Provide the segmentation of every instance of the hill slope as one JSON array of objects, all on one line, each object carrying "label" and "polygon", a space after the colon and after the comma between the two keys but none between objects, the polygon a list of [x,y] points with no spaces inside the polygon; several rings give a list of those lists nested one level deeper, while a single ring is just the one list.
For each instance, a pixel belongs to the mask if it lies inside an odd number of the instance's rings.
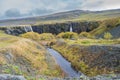
[{"label": "hill slope", "polygon": [[[22,75],[26,77],[27,79],[28,80],[32,80],[29,78],[36,77],[37,79],[40,78],[36,76],[40,75],[44,75],[60,77],[63,73],[60,72],[62,71],[59,67],[55,62],[53,57],[45,50],[45,48],[40,45],[36,42],[31,40],[19,37],[8,35],[0,31],[0,74],[7,74],[18,75]],[[53,65],[50,65],[51,64]]]},{"label": "hill slope", "polygon": [[35,24],[37,21],[37,23],[42,22],[42,23],[45,22],[56,22],[67,21],[82,20],[102,20],[110,18],[115,18],[120,17],[120,9],[114,9],[116,10],[111,10],[97,11],[91,11],[77,10],[70,11],[57,13],[49,15],[43,16],[39,16],[27,18],[16,19],[2,20],[0,22],[0,26],[7,25],[11,25],[26,24]]}]

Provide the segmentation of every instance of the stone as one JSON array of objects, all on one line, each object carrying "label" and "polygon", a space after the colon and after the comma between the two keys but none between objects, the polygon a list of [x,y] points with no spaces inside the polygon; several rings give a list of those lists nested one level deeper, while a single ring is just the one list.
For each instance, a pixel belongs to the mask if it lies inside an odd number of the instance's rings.
[{"label": "stone", "polygon": [[0,74],[0,80],[27,80],[22,76],[16,75],[4,74]]}]

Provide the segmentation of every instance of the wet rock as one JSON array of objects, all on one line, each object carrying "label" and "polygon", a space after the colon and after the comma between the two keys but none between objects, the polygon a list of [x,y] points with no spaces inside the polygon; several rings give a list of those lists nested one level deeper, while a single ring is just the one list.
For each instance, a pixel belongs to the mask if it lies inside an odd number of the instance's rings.
[{"label": "wet rock", "polygon": [[27,80],[22,76],[14,75],[6,74],[1,74],[0,76],[0,80]]}]

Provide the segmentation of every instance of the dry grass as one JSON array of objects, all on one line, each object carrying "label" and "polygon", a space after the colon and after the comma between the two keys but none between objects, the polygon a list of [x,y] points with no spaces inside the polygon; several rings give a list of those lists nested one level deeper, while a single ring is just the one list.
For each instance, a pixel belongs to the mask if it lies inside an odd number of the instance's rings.
[{"label": "dry grass", "polygon": [[[46,57],[47,54],[50,54],[46,52],[45,48],[35,41],[28,39],[23,38],[10,35],[8,35],[2,32],[0,32],[0,64],[1,64],[0,68],[1,68],[3,64],[7,64],[8,65],[12,63],[10,62],[8,58],[7,60],[6,54],[10,54],[13,55],[12,60],[13,60],[12,64],[14,64],[16,66],[20,67],[20,66],[24,68],[19,70],[24,73],[22,74],[25,76],[26,76],[34,74],[35,75],[41,75],[39,74],[43,75],[54,76],[58,76],[60,77],[63,72],[56,63],[53,63],[54,62],[54,58],[53,60],[52,57],[53,56]],[[9,68],[11,67],[7,68],[7,71],[10,75],[11,73],[11,69]],[[33,69],[29,72],[31,73],[27,72],[26,73],[27,69]],[[49,62],[50,60],[52,61],[48,64],[48,60]],[[52,66],[48,65],[50,64],[51,64],[52,62]],[[51,57],[51,59],[49,58]]]},{"label": "dry grass", "polygon": [[0,55],[0,65],[6,64],[7,63],[5,58],[3,57],[5,56]]},{"label": "dry grass", "polygon": [[[38,70],[41,74],[43,72],[47,69],[47,65],[45,61],[45,51],[43,47],[39,45],[35,42],[27,39],[22,39],[16,42],[12,45],[6,48],[9,49],[10,49],[13,54],[17,56],[22,56],[26,58],[32,65],[34,68],[38,69]],[[37,49],[37,47],[40,47],[42,49]]]},{"label": "dry grass", "polygon": [[72,40],[66,39],[65,42],[69,44],[76,44],[89,46],[92,45],[109,45],[116,44],[120,44],[120,40],[118,39],[107,40],[105,39],[84,39]]},{"label": "dry grass", "polygon": [[3,31],[0,31],[0,48],[3,48],[10,45],[11,44],[19,40],[21,38],[18,37],[5,34]]}]

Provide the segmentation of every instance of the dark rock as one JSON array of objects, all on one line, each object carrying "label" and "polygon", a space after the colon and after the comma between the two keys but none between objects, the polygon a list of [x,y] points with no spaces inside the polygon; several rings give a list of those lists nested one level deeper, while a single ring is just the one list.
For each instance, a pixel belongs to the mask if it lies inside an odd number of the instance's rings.
[{"label": "dark rock", "polygon": [[40,33],[50,33],[57,34],[62,32],[66,32],[70,31],[70,27],[74,28],[73,29],[73,32],[80,33],[84,31],[88,32],[98,27],[99,25],[99,23],[97,22],[68,22],[64,23],[60,23],[48,24],[34,25],[32,27],[28,26],[18,26],[4,27],[2,28],[1,26],[0,30],[4,30],[7,34],[16,35],[22,34],[23,33],[32,31]]},{"label": "dark rock", "polygon": [[70,27],[72,26],[73,30],[73,32],[79,33],[84,31],[88,32],[98,27],[100,25],[96,22],[67,22],[65,23],[60,23],[50,24],[46,24],[36,25],[32,26],[34,32],[43,33],[47,33],[45,32],[50,33],[57,34],[61,32],[66,32],[70,31]]}]

